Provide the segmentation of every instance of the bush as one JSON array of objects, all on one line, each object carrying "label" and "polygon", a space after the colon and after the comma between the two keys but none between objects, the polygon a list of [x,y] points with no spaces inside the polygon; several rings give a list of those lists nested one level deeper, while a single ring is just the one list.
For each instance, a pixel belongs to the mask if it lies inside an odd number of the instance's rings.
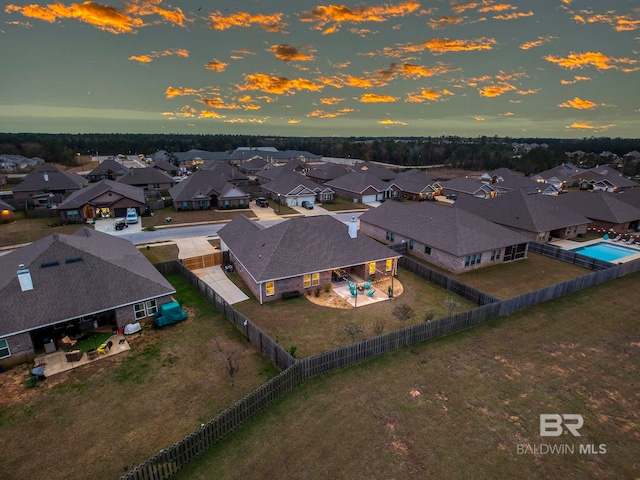
[{"label": "bush", "polygon": [[427,310],[424,315],[424,322],[432,321],[435,316],[435,312],[432,310]]}]

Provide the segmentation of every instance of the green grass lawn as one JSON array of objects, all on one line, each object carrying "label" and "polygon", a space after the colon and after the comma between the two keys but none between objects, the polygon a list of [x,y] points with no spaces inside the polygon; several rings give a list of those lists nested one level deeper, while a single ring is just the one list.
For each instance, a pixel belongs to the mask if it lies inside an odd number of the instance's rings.
[{"label": "green grass lawn", "polygon": [[79,339],[73,347],[74,350],[81,350],[86,353],[89,350],[93,349],[97,349],[101,344],[106,342],[112,335],[112,333],[98,332],[89,332]]},{"label": "green grass lawn", "polygon": [[[589,478],[638,478],[640,474],[640,399],[637,388],[640,371],[640,327],[637,299],[628,293],[637,289],[640,274],[635,274],[430,342],[406,348],[306,382],[231,435],[190,466],[175,476],[176,480],[267,478],[361,479],[416,478],[466,479],[470,478],[517,479],[560,478],[574,480]],[[576,413],[585,416],[581,436],[545,437],[539,436],[539,415],[546,413]],[[518,454],[518,446],[545,444],[606,444],[606,454],[583,455],[575,445],[575,454],[555,455]]]},{"label": "green grass lawn", "polygon": [[335,198],[333,203],[323,203],[322,206],[325,209],[329,211],[333,211],[337,212],[345,210],[362,210],[364,211],[369,209],[369,206],[361,203],[354,203],[341,198]]},{"label": "green grass lawn", "polygon": [[27,218],[23,212],[15,212],[14,216],[16,220],[12,223],[4,224],[0,225],[0,247],[5,247],[24,244],[32,242],[48,236],[54,233],[72,234],[85,225],[77,224],[52,227],[51,225],[61,222],[59,217],[45,218]]},{"label": "green grass lawn", "polygon": [[221,211],[217,210],[178,211],[174,207],[167,207],[167,208],[155,210],[153,216],[142,217],[142,226],[144,228],[162,225],[167,225],[165,218],[171,217],[173,225],[188,223],[213,222],[230,220],[239,215],[244,215],[250,218],[255,218],[255,214],[250,209],[236,210],[225,210]]}]

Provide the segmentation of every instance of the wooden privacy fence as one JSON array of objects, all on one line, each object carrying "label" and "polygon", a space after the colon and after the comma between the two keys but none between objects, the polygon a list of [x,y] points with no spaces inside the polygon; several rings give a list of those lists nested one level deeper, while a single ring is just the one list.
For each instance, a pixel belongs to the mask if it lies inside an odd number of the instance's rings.
[{"label": "wooden privacy fence", "polygon": [[[472,289],[467,290],[457,285],[453,279],[443,279],[427,267],[422,269],[415,260],[402,258],[408,268],[427,279],[436,278],[450,289],[458,289],[465,294],[467,299],[478,298],[480,306],[473,309],[426,322],[405,327],[382,335],[297,361],[249,320],[218,295],[204,282],[177,261],[167,262],[155,266],[164,274],[179,273],[201,292],[246,336],[279,366],[283,371],[218,415],[193,433],[159,453],[120,478],[120,480],[162,480],[167,479],[207,451],[212,446],[286,394],[301,382],[392,351],[472,327],[488,320],[509,314],[640,270],[640,260],[618,265],[608,264],[609,268],[601,269],[595,267],[593,272],[577,278],[505,300],[500,300]],[[545,248],[539,252],[560,259],[565,258],[556,251]]]},{"label": "wooden privacy fence", "polygon": [[593,270],[600,270],[612,268],[613,264],[608,262],[559,248],[552,245],[534,242],[530,242],[529,247],[529,251],[560,260]]},{"label": "wooden privacy fence", "polygon": [[182,262],[189,270],[196,270],[214,266],[222,264],[222,253],[220,252],[210,254],[197,256],[183,259]]}]

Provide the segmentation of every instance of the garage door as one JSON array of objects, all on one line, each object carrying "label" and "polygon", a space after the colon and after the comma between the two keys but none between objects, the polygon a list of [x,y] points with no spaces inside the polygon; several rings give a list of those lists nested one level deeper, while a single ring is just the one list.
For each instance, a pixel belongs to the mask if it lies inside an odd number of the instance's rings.
[{"label": "garage door", "polygon": [[119,218],[120,217],[126,217],[127,208],[126,207],[124,208],[115,208],[114,211],[115,217]]},{"label": "garage door", "polygon": [[362,202],[365,203],[372,203],[376,201],[376,195],[367,195],[362,197]]}]

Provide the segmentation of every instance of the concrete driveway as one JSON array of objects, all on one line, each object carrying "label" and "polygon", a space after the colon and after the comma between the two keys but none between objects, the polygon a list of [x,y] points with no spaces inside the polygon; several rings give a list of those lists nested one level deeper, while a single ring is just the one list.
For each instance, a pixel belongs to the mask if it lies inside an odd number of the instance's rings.
[{"label": "concrete driveway", "polygon": [[250,298],[243,292],[232,282],[228,278],[224,272],[221,265],[218,265],[213,267],[208,267],[203,269],[193,270],[194,275],[195,274],[206,283],[219,295],[230,304],[241,302]]},{"label": "concrete driveway", "polygon": [[94,226],[95,230],[110,234],[115,236],[127,234],[138,233],[142,231],[142,224],[140,220],[134,224],[130,224],[125,228],[121,230],[116,230],[115,227],[116,218],[105,218],[97,220]]}]

